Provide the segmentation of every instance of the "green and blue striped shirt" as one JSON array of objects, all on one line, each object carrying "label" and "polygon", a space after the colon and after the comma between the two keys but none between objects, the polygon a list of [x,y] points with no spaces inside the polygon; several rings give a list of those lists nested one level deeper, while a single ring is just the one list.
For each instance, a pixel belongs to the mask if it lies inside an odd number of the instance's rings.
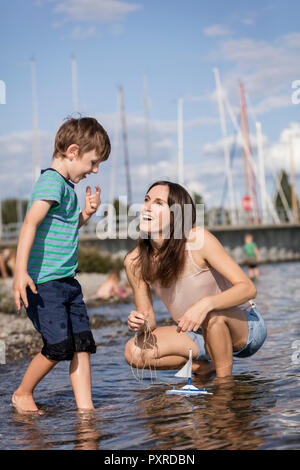
[{"label": "green and blue striped shirt", "polygon": [[28,261],[28,272],[35,283],[39,284],[52,280],[70,276],[74,276],[78,265],[77,254],[78,256],[78,227],[80,211],[77,196],[74,189],[74,185],[54,169],[50,168],[41,171],[41,175],[35,184],[27,210],[29,210],[34,201],[41,200],[53,201],[53,204],[45,217],[37,229],[35,237]]}]

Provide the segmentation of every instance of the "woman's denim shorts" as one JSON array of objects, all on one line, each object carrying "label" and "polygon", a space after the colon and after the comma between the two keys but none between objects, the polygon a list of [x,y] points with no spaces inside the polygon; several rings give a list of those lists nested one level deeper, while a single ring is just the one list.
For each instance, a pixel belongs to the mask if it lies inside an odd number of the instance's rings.
[{"label": "woman's denim shorts", "polygon": [[[244,310],[243,311],[247,318],[248,322],[248,337],[247,341],[245,345],[241,350],[233,352],[233,356],[242,358],[249,357],[256,353],[260,349],[264,342],[266,338],[267,334],[267,330],[265,322],[263,318],[255,306],[254,302],[251,302],[252,307],[250,311]],[[210,357],[206,348],[201,328],[200,328],[195,332],[186,332],[190,337],[196,344],[198,348],[198,352],[196,360],[210,360]]]}]

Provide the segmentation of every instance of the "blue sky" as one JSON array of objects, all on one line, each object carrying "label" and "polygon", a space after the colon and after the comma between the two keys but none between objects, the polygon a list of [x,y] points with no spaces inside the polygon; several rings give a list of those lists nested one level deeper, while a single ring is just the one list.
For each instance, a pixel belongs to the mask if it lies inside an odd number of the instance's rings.
[{"label": "blue sky", "polygon": [[[86,115],[96,116],[107,129],[113,142],[117,103],[117,86],[123,85],[127,118],[130,161],[134,201],[139,203],[147,187],[147,175],[143,99],[143,75],[147,74],[149,102],[151,155],[153,164],[152,180],[164,177],[176,180],[177,134],[177,99],[183,96],[185,184],[188,190],[202,192],[207,208],[220,204],[224,179],[224,160],[213,70],[217,66],[229,100],[237,116],[239,112],[239,80],[243,81],[247,93],[250,131],[256,160],[255,120],[260,120],[263,129],[268,189],[271,195],[274,189],[273,175],[282,167],[288,168],[288,136],[291,131],[294,137],[298,195],[300,191],[300,105],[291,104],[292,82],[300,79],[299,57],[300,47],[299,19],[300,5],[296,0],[284,1],[256,1],[148,0],[13,0],[0,3],[0,79],[6,83],[6,104],[0,104],[0,197],[28,196],[32,185],[32,107],[30,58],[35,56],[37,73],[41,168],[50,166],[55,133],[65,117],[72,113],[71,70],[71,55],[75,54],[78,70],[78,91],[79,111]],[[111,159],[103,164],[98,177],[92,177],[88,183],[101,185],[103,202],[109,198]],[[238,146],[233,166],[233,178],[237,200],[244,194],[241,150]],[[117,194],[126,194],[123,148],[120,141],[117,165]],[[234,142],[234,129],[227,114],[229,141]],[[78,193],[81,198],[87,182],[78,184]]]}]

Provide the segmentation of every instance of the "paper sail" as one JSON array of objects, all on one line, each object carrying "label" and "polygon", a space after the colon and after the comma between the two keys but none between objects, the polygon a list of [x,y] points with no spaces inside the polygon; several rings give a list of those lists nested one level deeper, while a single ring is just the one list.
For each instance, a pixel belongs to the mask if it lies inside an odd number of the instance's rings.
[{"label": "paper sail", "polygon": [[175,389],[175,387],[174,386],[172,390],[168,390],[164,393],[168,394],[172,394],[186,396],[207,395],[211,395],[212,393],[206,391],[206,389],[199,390],[199,389],[191,384],[192,370],[192,349],[189,349],[189,359],[182,369],[178,371],[175,375],[177,377],[183,377],[188,378],[188,384],[183,387],[179,389]]},{"label": "paper sail", "polygon": [[175,375],[176,377],[180,377],[191,378],[192,374],[192,349],[189,349],[189,359],[187,363],[183,366],[183,368],[178,371]]}]

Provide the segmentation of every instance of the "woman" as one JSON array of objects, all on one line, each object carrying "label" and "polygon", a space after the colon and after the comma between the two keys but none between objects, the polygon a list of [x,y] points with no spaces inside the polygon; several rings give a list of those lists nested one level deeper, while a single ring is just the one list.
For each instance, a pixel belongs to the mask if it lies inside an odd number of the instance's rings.
[{"label": "woman", "polygon": [[[126,343],[125,356],[128,363],[138,368],[176,369],[181,367],[188,358],[190,348],[192,348],[194,361],[193,368],[194,373],[207,373],[210,359],[218,377],[232,376],[233,356],[246,357],[253,355],[262,345],[266,337],[266,329],[264,321],[251,300],[256,296],[256,288],[243,271],[229,255],[215,237],[202,227],[195,227],[196,213],[194,203],[185,189],[178,184],[165,181],[158,181],[149,188],[142,206],[140,216],[140,227],[141,235],[136,248],[128,253],[124,261],[125,269],[135,297],[136,308],[128,317],[129,330],[140,333]],[[177,326],[157,327],[152,303],[150,287],[156,292],[168,309]],[[150,327],[152,332],[150,342],[148,331]]]}]

